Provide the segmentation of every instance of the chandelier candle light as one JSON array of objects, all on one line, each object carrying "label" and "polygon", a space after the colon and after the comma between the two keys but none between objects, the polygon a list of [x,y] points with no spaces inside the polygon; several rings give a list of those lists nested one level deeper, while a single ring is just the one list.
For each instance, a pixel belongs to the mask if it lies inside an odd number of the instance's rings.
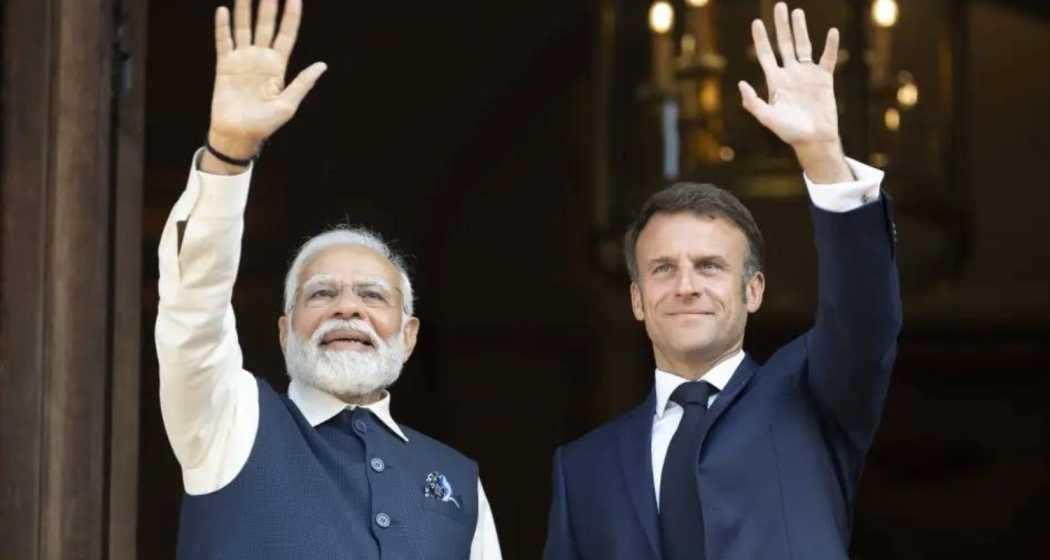
[{"label": "chandelier candle light", "polygon": [[671,32],[674,22],[674,12],[670,3],[664,0],[659,0],[651,5],[649,12],[649,24],[651,32],[652,68],[652,78],[654,90],[661,94],[669,94],[673,91],[674,77],[673,73],[674,53],[674,46]]}]

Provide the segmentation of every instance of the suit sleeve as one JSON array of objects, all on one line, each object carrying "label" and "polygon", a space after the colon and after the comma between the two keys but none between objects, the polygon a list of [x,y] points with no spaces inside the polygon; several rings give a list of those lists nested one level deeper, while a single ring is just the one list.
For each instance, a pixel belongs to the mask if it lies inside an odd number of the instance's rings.
[{"label": "suit sleeve", "polygon": [[562,463],[562,448],[559,447],[554,453],[552,483],[552,503],[550,511],[547,540],[543,556],[544,560],[579,560],[580,556],[577,552],[570,525],[565,482]]},{"label": "suit sleeve", "polygon": [[863,454],[869,448],[881,418],[902,322],[901,300],[895,254],[896,231],[892,215],[892,199],[883,193],[874,201],[846,212],[827,211],[816,206],[811,207],[818,258],[818,303],[815,325],[808,337],[809,362],[807,383],[822,417],[842,433],[852,452]]}]

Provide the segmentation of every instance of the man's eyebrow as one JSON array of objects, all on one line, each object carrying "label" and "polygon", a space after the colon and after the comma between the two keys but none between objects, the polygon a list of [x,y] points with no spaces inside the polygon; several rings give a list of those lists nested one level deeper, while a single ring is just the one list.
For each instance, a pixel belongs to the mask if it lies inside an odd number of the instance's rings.
[{"label": "man's eyebrow", "polygon": [[668,256],[657,256],[659,257],[654,257],[648,260],[646,264],[649,266],[656,264],[673,263],[675,260]]},{"label": "man's eyebrow", "polygon": [[329,274],[324,273],[320,273],[312,276],[306,279],[301,285],[303,287],[319,283],[333,281],[338,281],[335,277]]},{"label": "man's eyebrow", "polygon": [[362,286],[367,287],[377,286],[387,290],[393,290],[402,291],[397,287],[392,285],[384,279],[376,277],[369,277],[357,283]]},{"label": "man's eyebrow", "polygon": [[[717,254],[703,254],[688,257],[690,261],[696,263],[696,262],[711,261],[715,260],[723,262],[728,262],[728,259],[723,255],[715,253]],[[673,264],[676,260],[675,258],[668,256],[660,256],[651,258],[646,261],[646,266],[669,263]]]},{"label": "man's eyebrow", "polygon": [[[357,282],[350,282],[351,286],[355,284],[366,287],[379,287],[390,291],[395,290],[402,294],[402,290],[398,286],[394,286],[381,277],[369,276]],[[320,273],[312,276],[302,283],[303,288],[316,284],[326,282],[342,282],[341,279],[333,275],[325,273]]]}]

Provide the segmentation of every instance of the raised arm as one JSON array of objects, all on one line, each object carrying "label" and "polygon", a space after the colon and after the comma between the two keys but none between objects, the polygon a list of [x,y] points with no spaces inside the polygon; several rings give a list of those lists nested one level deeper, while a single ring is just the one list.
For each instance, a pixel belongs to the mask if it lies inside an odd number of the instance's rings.
[{"label": "raised arm", "polygon": [[[160,400],[166,431],[182,468],[186,490],[191,493],[211,492],[230,482],[246,461],[258,426],[257,388],[253,377],[243,370],[231,299],[240,256],[244,209],[247,203],[251,166],[226,163],[205,149],[195,157],[186,187],[167,220],[158,251],[160,272],[158,312],[155,333],[160,372]],[[215,12],[216,70],[208,144],[227,159],[248,160],[256,153],[261,143],[294,115],[297,107],[324,69],[324,64],[312,64],[285,88],[283,80],[288,57],[294,45],[301,12],[301,0],[288,0],[279,30],[276,26],[277,0],[262,0],[253,39],[250,0],[236,0],[232,32],[229,11],[223,7]]]},{"label": "raised arm", "polygon": [[767,82],[769,101],[762,100],[746,81],[739,84],[745,108],[781,139],[792,146],[805,173],[813,203],[814,230],[818,255],[819,300],[815,324],[807,338],[809,347],[808,388],[824,419],[839,429],[849,443],[852,458],[860,459],[870,444],[880,419],[901,324],[901,305],[894,251],[894,230],[889,198],[878,195],[882,172],[845,159],[839,136],[833,78],[839,39],[836,29],[830,29],[819,61],[815,62],[803,11],[796,9],[789,16],[786,4],[777,3],[774,12],[777,42],[783,65],[777,65],[763,22],[756,20],[751,27],[755,48]]}]

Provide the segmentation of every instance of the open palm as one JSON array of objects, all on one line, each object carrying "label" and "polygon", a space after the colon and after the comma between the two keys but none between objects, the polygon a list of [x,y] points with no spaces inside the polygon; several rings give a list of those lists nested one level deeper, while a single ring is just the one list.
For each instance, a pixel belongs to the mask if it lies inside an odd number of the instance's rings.
[{"label": "open palm", "polygon": [[805,145],[838,142],[838,128],[836,102],[834,97],[833,76],[837,56],[839,37],[836,29],[830,29],[819,63],[814,63],[804,13],[797,8],[792,14],[790,25],[786,4],[778,3],[773,11],[778,46],[784,65],[777,64],[764,24],[758,19],[752,23],[752,33],[755,49],[766,80],[769,97],[768,102],[761,99],[750,84],[743,81],[739,84],[745,108],[783,141],[797,148]]},{"label": "open palm", "polygon": [[288,60],[295,43],[302,12],[302,0],[287,0],[279,29],[275,27],[277,12],[277,0],[261,0],[253,35],[251,23],[251,0],[235,0],[232,34],[230,24],[230,12],[224,7],[218,8],[215,15],[216,75],[211,108],[211,134],[230,139],[238,139],[242,145],[259,144],[283,125],[294,115],[300,103],[326,68],[323,63],[315,63],[305,69],[286,87],[284,81]]}]

